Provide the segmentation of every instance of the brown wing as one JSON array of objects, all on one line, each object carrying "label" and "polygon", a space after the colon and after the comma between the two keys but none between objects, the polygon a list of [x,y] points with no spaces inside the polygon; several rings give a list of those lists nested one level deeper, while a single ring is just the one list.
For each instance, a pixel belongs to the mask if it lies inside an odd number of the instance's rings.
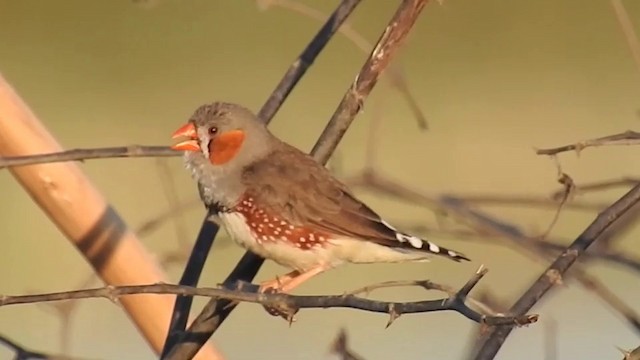
[{"label": "brown wing", "polygon": [[413,236],[401,233],[382,220],[379,215],[356,198],[347,187],[332,176],[329,171],[303,152],[285,143],[281,143],[266,160],[259,161],[247,167],[243,175],[243,182],[251,192],[251,196],[270,211],[280,214],[288,221],[295,225],[304,225],[311,226],[320,231],[353,238],[372,241],[384,246],[430,252],[447,256],[453,260],[468,259],[462,255]]}]

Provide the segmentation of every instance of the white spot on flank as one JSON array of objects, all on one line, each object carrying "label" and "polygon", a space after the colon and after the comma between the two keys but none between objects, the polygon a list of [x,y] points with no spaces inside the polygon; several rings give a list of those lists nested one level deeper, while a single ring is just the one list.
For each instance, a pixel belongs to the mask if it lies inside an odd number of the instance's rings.
[{"label": "white spot on flank", "polygon": [[269,240],[274,241],[275,241],[275,237],[273,236],[269,236]]},{"label": "white spot on flank", "polygon": [[256,227],[256,223],[254,222],[252,222],[251,225],[251,227]]},{"label": "white spot on flank", "polygon": [[280,221],[280,225],[286,225],[286,222],[284,221]]},{"label": "white spot on flank", "polygon": [[319,241],[325,241],[325,237],[323,236],[319,236],[318,240],[319,238]]},{"label": "white spot on flank", "polygon": [[303,243],[307,240],[303,237],[300,237],[299,240],[299,241]]},{"label": "white spot on flank", "polygon": [[294,226],[293,225],[289,225],[289,229],[292,230],[294,229]]},{"label": "white spot on flank", "polygon": [[312,241],[316,240],[315,239],[315,237],[313,233],[310,233],[309,235],[309,239]]},{"label": "white spot on flank", "polygon": [[287,235],[291,235],[293,233],[291,231],[287,230],[286,230],[283,232]]},{"label": "white spot on flank", "polygon": [[271,223],[270,223],[267,225],[271,228],[272,228],[275,226]]}]

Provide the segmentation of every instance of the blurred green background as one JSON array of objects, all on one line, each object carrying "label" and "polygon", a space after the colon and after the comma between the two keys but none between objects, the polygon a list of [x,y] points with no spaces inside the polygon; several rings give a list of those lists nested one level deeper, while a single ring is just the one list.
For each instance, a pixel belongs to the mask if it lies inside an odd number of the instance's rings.
[{"label": "blurred green background", "polygon": [[[382,80],[338,149],[340,176],[356,175],[363,165],[371,120],[380,117],[376,168],[389,177],[428,194],[547,195],[558,188],[554,161],[534,154],[534,147],[549,147],[638,128],[640,103],[640,71],[634,62],[609,0],[549,0],[527,1],[495,0],[455,0],[428,4],[398,59],[412,92],[429,121],[430,131],[420,132],[403,97]],[[339,1],[169,1],[70,1],[0,0],[0,71],[66,148],[170,143],[169,135],[201,104],[215,100],[237,101],[257,110],[321,23],[296,11],[302,3],[328,14]],[[341,326],[348,330],[351,346],[367,359],[462,359],[475,333],[475,324],[453,312],[403,316],[385,331],[386,315],[336,309],[302,311],[291,329],[283,320],[267,316],[261,306],[241,305],[212,339],[229,359],[326,359],[329,345]],[[84,286],[91,269],[5,170],[0,173],[0,239],[0,294],[70,290]],[[12,306],[0,309],[0,333],[36,350],[102,359],[153,359],[153,354],[118,307],[104,300],[79,301],[65,319],[49,305]],[[299,289],[298,293],[334,294],[384,280],[429,279],[458,287],[483,263],[491,270],[476,290],[488,290],[510,304],[547,266],[503,245],[435,236],[432,240],[467,253],[475,262],[462,265],[439,259],[427,264],[348,266],[320,276]],[[575,282],[569,282],[534,309],[543,316],[538,324],[515,331],[499,354],[498,359],[544,359],[547,330],[555,323],[559,359],[621,359],[615,345],[628,348],[639,345],[638,336],[619,316]],[[166,189],[172,177],[180,203],[197,199],[196,188],[179,158],[164,159],[123,159],[88,161],[81,166],[133,229],[175,206]],[[273,121],[272,130],[286,140],[308,151],[367,56],[340,34],[328,46]],[[562,168],[579,184],[638,175],[637,147],[608,147],[561,155]],[[145,245],[160,258],[176,252],[186,253],[198,230],[204,209],[195,205],[144,237]],[[392,223],[438,227],[434,212],[368,191],[356,191]],[[368,40],[374,43],[397,6],[398,1],[364,1],[349,23]],[[483,206],[489,213],[515,223],[532,234],[541,234],[553,218],[554,208],[526,206]],[[636,310],[640,311],[638,275],[616,265],[598,264],[588,268]],[[201,284],[212,286],[224,278],[243,252],[224,238],[217,241]],[[597,212],[565,210],[549,237],[569,241],[591,222]],[[424,299],[425,292],[413,288],[374,292],[373,297],[397,300]],[[617,249],[640,257],[636,240],[640,232],[635,227],[615,244]],[[625,191],[621,189],[582,196],[589,201],[612,202]],[[623,4],[640,32],[640,1],[626,0]],[[184,258],[165,266],[173,282],[180,278]],[[285,271],[269,262],[258,275],[260,281]],[[0,359],[10,358],[10,353],[0,348]]]}]

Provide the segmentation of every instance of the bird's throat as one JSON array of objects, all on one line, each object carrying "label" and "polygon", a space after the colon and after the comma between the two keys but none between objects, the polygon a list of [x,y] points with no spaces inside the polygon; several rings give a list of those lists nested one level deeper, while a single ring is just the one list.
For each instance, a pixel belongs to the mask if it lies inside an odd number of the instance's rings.
[{"label": "bird's throat", "polygon": [[209,153],[209,159],[212,164],[219,165],[225,164],[236,156],[243,144],[245,137],[244,131],[240,130],[234,130],[222,133],[213,138],[208,147]]}]

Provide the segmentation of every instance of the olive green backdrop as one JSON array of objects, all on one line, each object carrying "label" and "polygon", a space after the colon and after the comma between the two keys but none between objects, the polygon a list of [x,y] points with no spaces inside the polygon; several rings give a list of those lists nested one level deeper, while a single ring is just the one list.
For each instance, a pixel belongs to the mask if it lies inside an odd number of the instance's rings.
[{"label": "olive green backdrop", "polygon": [[[362,167],[370,120],[381,116],[377,168],[388,176],[427,193],[545,195],[558,188],[554,162],[534,154],[534,147],[553,146],[639,127],[640,75],[608,0],[453,0],[428,4],[399,57],[413,94],[430,121],[430,132],[419,132],[404,99],[385,81],[381,81],[339,148],[341,176],[354,175]],[[237,101],[257,110],[293,60],[322,23],[281,7],[262,8],[253,1],[70,1],[0,0],[0,69],[65,148],[170,143],[170,134],[202,103],[218,100]],[[300,312],[298,321],[291,329],[284,321],[266,315],[261,307],[242,304],[212,339],[230,359],[326,359],[328,346],[341,326],[349,331],[352,347],[368,359],[461,359],[466,352],[475,325],[453,312],[403,316],[385,331],[386,316],[350,310],[311,310]],[[91,270],[6,171],[0,171],[0,293],[16,294],[76,289]],[[12,306],[0,309],[0,332],[33,349],[101,359],[153,359],[151,351],[118,307],[102,299],[80,301],[65,325],[49,305]],[[620,359],[615,346],[636,347],[639,336],[603,303],[571,281],[563,289],[539,303],[540,323],[515,331],[499,354],[498,359],[543,359],[545,330],[556,321],[559,359]],[[427,278],[459,287],[482,262],[491,270],[477,289],[490,289],[495,295],[512,302],[545,267],[508,247],[437,237],[432,240],[466,252],[475,262],[462,265],[438,259],[429,264],[348,266],[318,277],[301,288],[298,293],[338,293],[378,281]],[[272,128],[280,137],[308,151],[366,56],[341,34],[331,42],[275,118]],[[196,188],[177,157],[160,164],[155,159],[122,159],[90,161],[81,166],[133,228],[171,208],[162,183],[168,172],[173,176],[181,202],[197,198]],[[639,174],[638,147],[587,149],[578,159],[573,153],[561,156],[563,168],[578,184]],[[178,247],[176,226],[183,223],[182,242],[192,244],[204,211],[197,205],[143,238],[147,248],[161,256]],[[357,192],[392,223],[437,226],[433,212],[370,192]],[[364,1],[350,22],[367,39],[374,42],[397,6],[398,1]],[[618,266],[598,265],[589,268],[639,312],[639,278]],[[533,232],[543,232],[555,213],[551,208],[493,206],[486,209]],[[224,238],[216,243],[201,284],[213,285],[224,278],[243,252]],[[564,211],[551,236],[570,241],[594,218],[595,212]],[[372,294],[386,299],[403,300],[424,298],[424,290],[398,289]],[[616,246],[637,256],[639,230],[635,228]],[[640,1],[624,1],[630,16],[640,32]],[[329,14],[339,1],[305,1],[301,2]],[[257,279],[267,279],[285,270],[268,262]],[[623,190],[588,195],[589,200],[614,201]],[[183,263],[167,265],[171,280],[178,281]],[[61,327],[69,328],[69,336],[61,341]],[[10,353],[0,350],[0,358],[8,358]]]}]

